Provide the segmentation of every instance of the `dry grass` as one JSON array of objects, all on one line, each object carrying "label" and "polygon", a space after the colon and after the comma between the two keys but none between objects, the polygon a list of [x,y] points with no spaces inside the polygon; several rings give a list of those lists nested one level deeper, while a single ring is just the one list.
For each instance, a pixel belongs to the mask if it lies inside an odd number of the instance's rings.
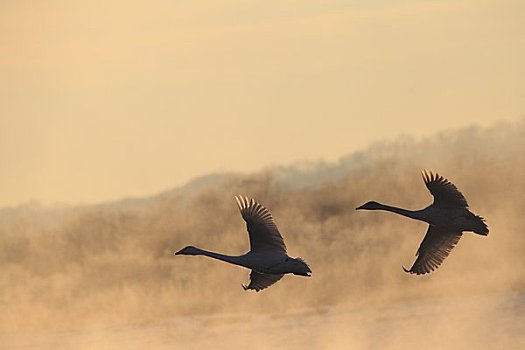
[{"label": "dry grass", "polygon": [[[319,309],[339,304],[378,304],[425,298],[525,291],[524,229],[525,187],[525,122],[483,129],[473,128],[439,135],[424,141],[405,140],[377,145],[343,159],[338,164],[320,164],[307,169],[295,167],[272,169],[257,174],[222,176],[201,185],[168,192],[145,200],[75,208],[49,208],[27,207],[0,211],[0,328],[5,331],[75,327],[97,324],[144,322],[181,315],[219,313],[284,313],[296,310]],[[437,171],[456,184],[469,200],[472,210],[487,219],[491,232],[488,237],[466,235],[438,271],[428,276],[418,277],[402,273],[401,264],[409,267],[426,228],[423,224],[385,213],[356,212],[354,208],[370,199],[410,208],[424,207],[431,199],[418,173],[423,167]],[[271,210],[292,254],[306,258],[313,270],[313,278],[288,276],[271,288],[260,293],[245,293],[239,284],[247,281],[249,271],[203,258],[173,257],[173,251],[190,244],[229,254],[240,254],[249,248],[245,229],[232,196],[240,193],[254,197]]]}]

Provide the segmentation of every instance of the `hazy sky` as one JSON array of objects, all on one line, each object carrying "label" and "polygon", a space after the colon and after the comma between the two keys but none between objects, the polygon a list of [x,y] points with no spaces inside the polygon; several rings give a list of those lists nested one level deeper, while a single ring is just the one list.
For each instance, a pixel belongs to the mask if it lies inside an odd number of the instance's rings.
[{"label": "hazy sky", "polygon": [[270,165],[302,160],[332,160],[378,140],[406,134],[425,137],[443,129],[521,118],[525,113],[525,2],[493,0],[409,1],[386,0],[348,1],[295,0],[263,1],[232,0],[226,1],[131,1],[18,0],[0,2],[0,206],[9,206],[35,199],[44,202],[98,202],[122,197],[147,195],[181,184],[198,175],[222,170],[253,171]]}]

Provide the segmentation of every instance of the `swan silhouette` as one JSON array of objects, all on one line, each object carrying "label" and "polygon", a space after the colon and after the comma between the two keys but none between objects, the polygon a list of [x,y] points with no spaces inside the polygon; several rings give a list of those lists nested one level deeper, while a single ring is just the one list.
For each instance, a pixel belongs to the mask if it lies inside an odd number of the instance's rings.
[{"label": "swan silhouette", "polygon": [[287,250],[283,239],[277,227],[269,210],[254,200],[247,197],[239,196],[235,196],[236,201],[242,217],[246,221],[250,244],[250,251],[243,255],[237,256],[231,256],[208,251],[192,246],[188,246],[175,253],[175,255],[202,255],[229,263],[251,269],[250,278],[250,282],[247,286],[242,284],[243,290],[252,290],[259,291],[270,286],[278,281],[286,274],[291,273],[297,275],[310,277],[311,271],[307,263],[300,258],[293,258],[287,255]]},{"label": "swan silhouette", "polygon": [[381,210],[388,211],[417,220],[423,221],[429,224],[427,232],[416,254],[417,258],[410,270],[403,267],[404,272],[420,275],[431,272],[438,268],[457,244],[462,235],[463,231],[473,232],[480,235],[487,236],[489,231],[484,219],[480,216],[474,214],[468,210],[468,203],[463,195],[456,186],[442,176],[423,170],[422,175],[426,186],[434,198],[434,202],[429,206],[423,209],[413,211],[386,205],[377,202],[371,201],[355,209],[358,210]]}]

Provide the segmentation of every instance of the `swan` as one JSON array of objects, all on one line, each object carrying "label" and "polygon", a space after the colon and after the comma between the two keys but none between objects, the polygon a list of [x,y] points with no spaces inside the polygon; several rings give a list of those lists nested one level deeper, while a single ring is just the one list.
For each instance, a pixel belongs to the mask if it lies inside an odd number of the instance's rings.
[{"label": "swan", "polygon": [[404,272],[419,275],[429,273],[438,268],[457,244],[464,231],[473,232],[480,235],[487,236],[489,231],[484,218],[470,212],[466,199],[456,186],[444,177],[423,169],[422,174],[426,186],[434,198],[433,204],[423,209],[413,211],[386,205],[373,201],[367,202],[355,210],[381,210],[388,211],[417,220],[423,221],[429,224],[426,234],[416,254],[417,258],[410,270],[403,267]]},{"label": "swan", "polygon": [[251,269],[250,282],[247,286],[242,284],[243,289],[259,291],[270,286],[278,281],[286,274],[290,273],[297,275],[311,277],[311,270],[306,262],[300,258],[293,258],[287,255],[287,250],[283,239],[277,227],[269,210],[254,200],[244,196],[234,196],[242,217],[246,221],[250,244],[250,250],[246,254],[238,256],[231,256],[208,251],[192,246],[188,246],[173,254],[178,255],[201,255]]}]

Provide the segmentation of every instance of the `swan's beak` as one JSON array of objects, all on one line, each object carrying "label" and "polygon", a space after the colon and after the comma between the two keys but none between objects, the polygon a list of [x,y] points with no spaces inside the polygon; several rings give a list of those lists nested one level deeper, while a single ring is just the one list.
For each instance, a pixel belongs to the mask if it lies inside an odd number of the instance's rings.
[{"label": "swan's beak", "polygon": [[307,277],[311,277],[312,271],[308,265],[308,267],[307,271],[305,275]]}]

